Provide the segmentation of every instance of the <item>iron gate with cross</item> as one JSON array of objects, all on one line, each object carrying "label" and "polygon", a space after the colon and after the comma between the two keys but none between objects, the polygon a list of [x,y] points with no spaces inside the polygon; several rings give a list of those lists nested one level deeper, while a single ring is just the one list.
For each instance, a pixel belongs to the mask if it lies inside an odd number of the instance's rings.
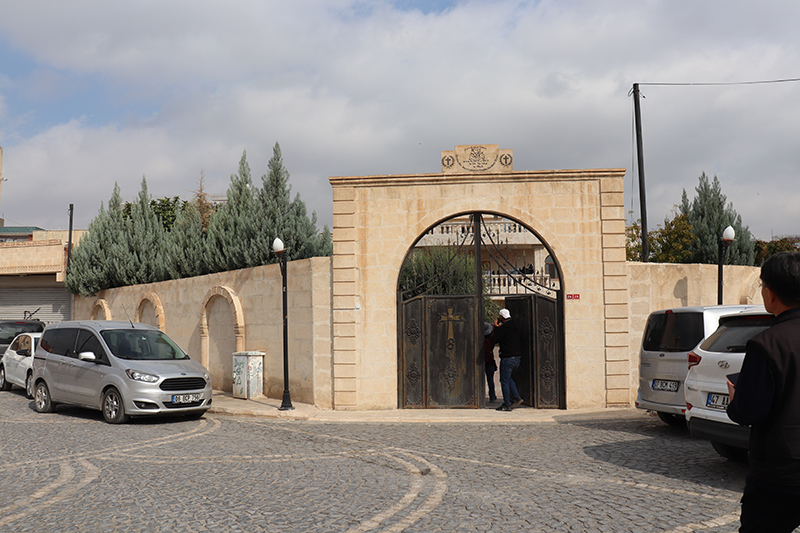
[{"label": "iron gate with cross", "polygon": [[[441,223],[420,238],[403,266],[398,287],[398,398],[400,408],[478,408],[484,405],[485,383],[483,359],[484,305],[507,307],[524,332],[524,352],[520,368],[513,376],[527,405],[540,408],[565,408],[565,375],[563,329],[563,306],[560,276],[548,250],[536,260],[535,251],[543,252],[546,247],[531,230],[519,223],[497,215],[477,212],[459,216]],[[528,259],[522,254],[522,265],[518,261],[520,249],[529,251]],[[424,261],[415,262],[415,255],[420,249]]]}]

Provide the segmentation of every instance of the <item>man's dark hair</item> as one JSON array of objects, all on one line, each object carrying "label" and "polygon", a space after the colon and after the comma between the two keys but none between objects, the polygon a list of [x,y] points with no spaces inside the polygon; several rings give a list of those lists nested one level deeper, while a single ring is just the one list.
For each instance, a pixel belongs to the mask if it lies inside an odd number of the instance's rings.
[{"label": "man's dark hair", "polygon": [[760,278],[763,284],[773,291],[779,300],[785,305],[791,307],[800,306],[800,253],[786,252],[779,252],[768,258],[761,268]]}]

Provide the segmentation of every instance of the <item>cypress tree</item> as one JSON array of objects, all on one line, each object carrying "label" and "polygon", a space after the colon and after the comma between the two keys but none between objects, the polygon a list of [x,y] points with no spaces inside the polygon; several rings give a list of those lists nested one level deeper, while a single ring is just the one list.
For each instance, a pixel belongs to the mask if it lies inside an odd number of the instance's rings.
[{"label": "cypress tree", "polygon": [[260,204],[256,199],[245,151],[242,156],[239,166],[239,173],[231,176],[231,183],[227,192],[227,204],[220,206],[210,219],[206,240],[206,247],[210,273],[238,269],[259,265],[258,257],[253,252],[253,243],[257,241],[261,213]]},{"label": "cypress tree", "polygon": [[101,204],[99,214],[90,222],[88,230],[73,250],[69,269],[64,287],[71,293],[83,296],[92,296],[101,290],[126,285],[124,281],[131,264],[127,245],[129,228],[123,212],[119,186],[116,182],[106,211]]},{"label": "cypress tree", "polygon": [[183,208],[178,211],[171,231],[166,238],[169,253],[170,278],[177,279],[202,275],[208,273],[208,266],[206,261],[205,238],[200,212],[195,204],[188,201]]},{"label": "cypress tree", "polygon": [[137,202],[133,204],[131,212],[130,229],[128,236],[128,254],[131,260],[124,271],[126,276],[125,285],[148,283],[169,279],[169,268],[166,236],[163,224],[153,209],[145,178],[143,177]]},{"label": "cypress tree", "polygon": [[699,184],[695,190],[698,195],[690,202],[684,188],[680,208],[681,215],[686,215],[688,223],[697,239],[692,242],[689,249],[691,253],[691,262],[698,263],[718,264],[719,240],[724,229],[730,224],[735,230],[735,240],[728,248],[725,264],[753,265],[755,256],[754,247],[754,240],[747,226],[743,226],[741,216],[734,210],[732,202],[726,205],[727,198],[722,192],[718,178],[714,176],[711,183],[703,171],[699,179]]},{"label": "cypress tree", "polygon": [[272,251],[272,243],[277,236],[284,242],[288,260],[302,259],[322,255],[332,255],[332,244],[327,226],[322,234],[318,234],[316,213],[309,219],[305,204],[297,193],[291,202],[291,187],[289,183],[289,173],[284,166],[280,147],[277,141],[273,148],[273,154],[268,163],[268,173],[262,176],[263,186],[259,195],[263,216],[256,248],[262,260],[261,264],[267,264],[278,261]]}]

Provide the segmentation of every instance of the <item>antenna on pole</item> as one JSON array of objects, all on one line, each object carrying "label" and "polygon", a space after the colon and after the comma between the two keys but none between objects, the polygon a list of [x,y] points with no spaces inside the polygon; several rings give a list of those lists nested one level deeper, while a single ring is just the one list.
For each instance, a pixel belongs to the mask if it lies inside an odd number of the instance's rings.
[{"label": "antenna on pole", "polygon": [[635,127],[637,146],[637,161],[639,180],[640,208],[641,222],[642,256],[642,262],[648,262],[649,252],[648,240],[647,219],[645,184],[644,162],[642,138],[641,114],[639,98],[640,94],[638,83],[634,83],[632,91],[634,101]]}]

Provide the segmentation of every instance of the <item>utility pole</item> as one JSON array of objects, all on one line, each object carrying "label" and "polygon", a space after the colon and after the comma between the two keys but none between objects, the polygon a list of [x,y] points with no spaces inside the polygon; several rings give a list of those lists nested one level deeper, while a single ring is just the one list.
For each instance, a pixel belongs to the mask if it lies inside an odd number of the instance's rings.
[{"label": "utility pole", "polygon": [[69,206],[69,226],[68,237],[67,260],[66,270],[68,273],[70,264],[72,248],[72,240],[73,222],[74,208],[74,204],[70,203]]},{"label": "utility pole", "polygon": [[640,101],[639,83],[634,83],[632,91],[634,99],[635,123],[635,128],[637,144],[637,161],[639,180],[640,205],[641,223],[642,253],[642,262],[648,262],[649,252],[647,222],[647,216],[645,186],[644,160],[643,151]]}]

